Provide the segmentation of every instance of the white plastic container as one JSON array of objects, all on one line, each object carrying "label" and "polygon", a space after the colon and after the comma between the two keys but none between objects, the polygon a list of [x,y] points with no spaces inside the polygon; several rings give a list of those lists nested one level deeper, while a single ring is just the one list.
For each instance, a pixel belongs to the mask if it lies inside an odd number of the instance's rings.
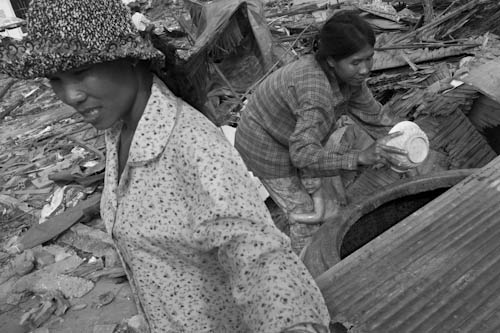
[{"label": "white plastic container", "polygon": [[404,149],[408,152],[407,156],[399,154],[391,154],[399,163],[399,165],[392,165],[391,168],[398,172],[403,172],[416,167],[425,161],[429,153],[429,141],[426,134],[416,123],[409,121],[403,121],[396,124],[389,132],[389,134],[396,132],[403,132],[403,134],[388,141],[386,145]]}]

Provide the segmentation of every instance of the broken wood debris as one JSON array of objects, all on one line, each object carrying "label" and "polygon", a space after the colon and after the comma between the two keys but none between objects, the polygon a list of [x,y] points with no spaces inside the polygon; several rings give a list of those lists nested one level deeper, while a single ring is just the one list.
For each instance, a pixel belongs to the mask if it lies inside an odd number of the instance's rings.
[{"label": "broken wood debris", "polygon": [[425,25],[413,31],[396,38],[391,41],[392,45],[403,41],[408,40],[429,34],[435,31],[434,29],[443,23],[456,17],[460,14],[474,8],[481,3],[487,2],[490,0],[473,0],[456,9],[451,12],[431,21]]},{"label": "broken wood debris", "polygon": [[32,226],[25,234],[23,234],[16,245],[16,249],[28,249],[48,241],[57,236],[70,227],[84,218],[94,215],[98,210],[101,198],[100,194],[95,194],[74,207],[67,209],[63,215],[56,215],[44,223]]},{"label": "broken wood debris", "polygon": [[52,316],[52,315],[59,316],[63,315],[68,309],[70,305],[66,298],[58,291],[51,291],[51,292],[44,294],[41,298],[40,302],[36,308],[31,309],[22,316],[19,324],[32,330],[38,328]]}]

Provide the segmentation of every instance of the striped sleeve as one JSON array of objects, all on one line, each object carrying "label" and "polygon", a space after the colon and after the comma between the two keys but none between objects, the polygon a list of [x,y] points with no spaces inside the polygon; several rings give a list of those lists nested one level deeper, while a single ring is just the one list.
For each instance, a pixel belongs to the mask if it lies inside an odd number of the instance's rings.
[{"label": "striped sleeve", "polygon": [[350,114],[362,122],[367,124],[379,126],[391,126],[391,121],[387,114],[386,109],[376,100],[365,82],[359,87],[354,90],[348,104]]},{"label": "striped sleeve", "polygon": [[333,109],[332,96],[332,92],[328,82],[320,77],[315,76],[307,78],[302,77],[303,83],[296,86],[296,90],[297,98],[300,102],[298,110],[294,110],[294,114],[297,118],[296,127],[289,140],[290,144],[289,149],[292,162],[298,169],[305,169],[307,174],[313,176],[326,176],[338,174],[339,169],[355,170],[357,167],[358,152],[348,152],[346,148],[339,145],[335,147],[339,150],[325,149],[323,145],[335,124],[336,117]]}]

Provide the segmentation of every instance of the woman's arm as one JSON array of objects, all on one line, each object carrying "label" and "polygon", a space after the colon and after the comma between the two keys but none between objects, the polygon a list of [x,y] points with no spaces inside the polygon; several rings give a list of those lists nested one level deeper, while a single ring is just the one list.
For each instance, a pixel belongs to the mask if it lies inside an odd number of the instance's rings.
[{"label": "woman's arm", "polygon": [[295,332],[291,329],[308,329],[312,333],[328,332],[327,328],[329,320],[327,309],[321,294],[313,279],[298,257],[291,250],[289,240],[274,227],[262,221],[254,221],[236,217],[228,217],[209,221],[203,221],[194,231],[195,239],[206,250],[217,249],[219,262],[229,278],[232,294],[236,304],[242,309],[243,319],[251,332],[263,333]]},{"label": "woman's arm", "polygon": [[321,294],[313,279],[299,258],[292,252],[288,238],[277,229],[248,174],[243,163],[232,146],[213,137],[198,141],[191,154],[189,169],[191,174],[196,173],[198,193],[196,197],[200,202],[200,206],[211,208],[207,210],[193,210],[193,220],[192,233],[193,245],[201,251],[217,251],[219,262],[229,280],[229,285],[234,299],[242,311],[244,321],[252,332],[273,333],[283,332],[300,324],[313,324],[324,328],[317,333],[327,332],[329,316]]},{"label": "woman's arm", "polygon": [[327,109],[328,105],[323,106],[310,100],[305,100],[301,102],[299,109],[294,112],[297,120],[295,129],[289,140],[289,150],[291,160],[294,166],[301,170],[303,174],[312,177],[331,176],[338,175],[339,169],[352,170],[357,169],[358,152],[350,150],[348,146],[340,142],[335,145],[329,145],[328,150],[324,145],[336,126],[335,119],[334,110]]},{"label": "woman's arm", "polygon": [[385,126],[390,127],[396,123],[389,113],[390,109],[386,106],[384,106],[376,100],[365,82],[361,86],[355,87],[348,104],[350,114],[363,123],[378,126]]}]

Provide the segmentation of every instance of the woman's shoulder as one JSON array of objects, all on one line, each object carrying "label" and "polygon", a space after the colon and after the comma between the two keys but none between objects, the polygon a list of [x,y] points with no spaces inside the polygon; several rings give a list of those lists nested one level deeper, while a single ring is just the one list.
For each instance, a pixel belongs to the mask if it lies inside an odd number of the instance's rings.
[{"label": "woman's shoulder", "polygon": [[175,131],[177,133],[180,140],[189,140],[194,146],[204,146],[211,143],[221,144],[219,143],[223,138],[221,130],[200,111],[196,109],[188,103],[180,99],[179,103],[180,111],[178,115],[177,123]]},{"label": "woman's shoulder", "polygon": [[286,70],[289,76],[286,81],[288,82],[297,89],[302,90],[316,89],[314,87],[325,87],[329,86],[328,78],[322,69],[317,62],[313,55],[306,55],[293,63],[289,64]]},{"label": "woman's shoulder", "polygon": [[289,83],[295,83],[291,80],[317,77],[326,79],[326,76],[313,55],[307,55],[298,59],[283,66],[271,74],[265,81],[273,80],[273,78],[279,77],[286,80]]},{"label": "woman's shoulder", "polygon": [[323,79],[327,79],[326,75],[313,55],[305,55],[293,63],[289,65],[293,68],[293,72],[296,76],[317,77]]},{"label": "woman's shoulder", "polygon": [[186,143],[197,145],[201,145],[208,141],[218,140],[218,132],[216,126],[203,114],[181,98],[176,96],[160,79],[155,78],[152,89],[149,103],[156,106],[160,113],[154,121],[164,122],[167,120],[173,124],[169,138],[172,144],[179,145],[179,149],[186,146]]},{"label": "woman's shoulder", "polygon": [[179,152],[186,164],[193,168],[198,168],[200,164],[205,166],[210,165],[223,165],[228,168],[226,171],[233,174],[239,173],[238,166],[244,169],[239,161],[240,157],[230,142],[226,137],[220,127],[218,127],[199,111],[186,103],[182,103],[182,108],[173,133],[171,145]]}]

